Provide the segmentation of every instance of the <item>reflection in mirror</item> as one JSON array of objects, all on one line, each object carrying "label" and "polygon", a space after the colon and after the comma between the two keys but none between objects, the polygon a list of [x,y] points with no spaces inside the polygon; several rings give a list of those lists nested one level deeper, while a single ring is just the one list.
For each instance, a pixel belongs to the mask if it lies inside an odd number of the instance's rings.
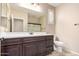
[{"label": "reflection in mirror", "polygon": [[1,16],[1,21],[0,25],[3,27],[7,28],[7,17],[5,17]]},{"label": "reflection in mirror", "polygon": [[7,28],[7,20],[8,22],[7,12],[8,8],[6,3],[2,4],[4,3],[0,3],[0,14],[1,12],[0,17],[0,32],[7,32],[8,31]]},{"label": "reflection in mirror", "polygon": [[41,20],[39,15],[39,17],[29,14],[28,19],[28,31],[31,32],[41,32]]},{"label": "reflection in mirror", "polygon": [[[29,4],[33,9],[27,8],[22,6],[27,5],[29,5],[27,4],[23,4],[9,3],[2,3],[1,8],[0,6],[0,10],[3,10],[1,11],[0,11],[1,15],[0,24],[0,33],[1,31],[6,32],[44,32],[45,31],[46,21],[46,16],[43,12],[42,10],[40,6],[40,4]],[[35,8],[41,11],[42,11],[42,12],[37,12],[39,11],[35,10]]]},{"label": "reflection in mirror", "polygon": [[[0,4],[0,24],[1,22],[1,2]],[[0,41],[0,57],[1,55],[1,39]],[[1,24],[0,26],[0,32],[1,30]],[[0,35],[1,35],[1,34],[0,33]]]},{"label": "reflection in mirror", "polygon": [[13,32],[23,32],[23,20],[21,19],[14,19],[14,23]]},{"label": "reflection in mirror", "polygon": [[45,19],[44,16],[40,15],[41,16],[37,16],[35,15],[29,14],[28,19],[28,32],[41,32],[45,31],[45,21],[44,23]]}]

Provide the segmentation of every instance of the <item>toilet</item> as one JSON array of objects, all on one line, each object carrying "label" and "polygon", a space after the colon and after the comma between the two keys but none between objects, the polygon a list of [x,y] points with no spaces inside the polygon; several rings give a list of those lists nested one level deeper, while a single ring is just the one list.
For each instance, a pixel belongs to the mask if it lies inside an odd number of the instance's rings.
[{"label": "toilet", "polygon": [[61,52],[62,54],[63,50],[64,44],[62,41],[58,40],[56,39],[58,38],[53,38],[55,39],[54,42],[54,50],[58,51],[56,52]]},{"label": "toilet", "polygon": [[55,46],[55,50],[58,52],[63,52],[63,42],[59,41],[56,41],[54,42]]}]

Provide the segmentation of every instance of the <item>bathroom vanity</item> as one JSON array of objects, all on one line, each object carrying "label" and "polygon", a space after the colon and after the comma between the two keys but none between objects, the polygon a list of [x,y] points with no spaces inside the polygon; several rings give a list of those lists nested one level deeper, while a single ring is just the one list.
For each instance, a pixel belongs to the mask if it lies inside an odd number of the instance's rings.
[{"label": "bathroom vanity", "polygon": [[39,35],[41,36],[37,35],[32,36],[34,35],[29,35],[31,36],[19,37],[14,37],[4,38],[0,38],[1,40],[1,55],[4,56],[42,56],[47,55],[53,51],[54,50],[53,43],[54,45],[53,40],[53,35]]}]

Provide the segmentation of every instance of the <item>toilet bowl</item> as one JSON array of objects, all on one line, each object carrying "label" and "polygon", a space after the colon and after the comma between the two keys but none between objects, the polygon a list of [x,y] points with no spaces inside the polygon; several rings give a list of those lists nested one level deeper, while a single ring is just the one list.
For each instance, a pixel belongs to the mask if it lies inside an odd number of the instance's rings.
[{"label": "toilet bowl", "polygon": [[63,45],[64,43],[60,41],[54,41],[55,46],[55,50],[59,52],[62,52],[63,50]]},{"label": "toilet bowl", "polygon": [[62,47],[63,46],[63,42],[59,41],[54,41],[55,45],[58,46]]}]

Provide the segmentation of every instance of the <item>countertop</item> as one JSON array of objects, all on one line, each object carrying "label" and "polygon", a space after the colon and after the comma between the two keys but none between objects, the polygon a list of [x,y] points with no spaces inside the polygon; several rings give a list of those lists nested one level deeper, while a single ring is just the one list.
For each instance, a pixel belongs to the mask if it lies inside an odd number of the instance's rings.
[{"label": "countertop", "polygon": [[22,33],[16,33],[18,32],[14,33],[4,33],[2,34],[3,36],[0,35],[0,38],[16,38],[20,37],[18,38],[27,37],[31,37],[44,36],[49,36],[54,34],[48,34],[44,32],[40,33],[35,33],[31,34],[27,33],[23,32],[25,33],[20,32]]}]

